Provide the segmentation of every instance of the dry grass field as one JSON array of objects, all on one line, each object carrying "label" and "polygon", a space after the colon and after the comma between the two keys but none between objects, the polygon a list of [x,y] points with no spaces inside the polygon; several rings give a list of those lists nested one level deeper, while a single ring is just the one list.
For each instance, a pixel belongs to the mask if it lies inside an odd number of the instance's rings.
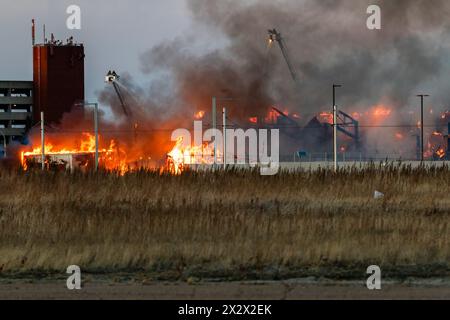
[{"label": "dry grass field", "polygon": [[[364,277],[367,265],[376,264],[382,266],[385,277],[438,277],[450,275],[450,168],[417,168],[373,165],[362,168],[345,169],[336,174],[329,170],[282,172],[275,176],[260,176],[257,171],[186,172],[179,176],[163,175],[152,172],[136,172],[122,176],[105,172],[97,174],[29,171],[23,172],[5,170],[0,172],[0,277],[17,277],[29,274],[44,276],[64,272],[68,265],[76,264],[89,273],[141,274],[152,279],[174,279],[218,278],[226,280],[247,279],[277,279],[310,276],[340,279]],[[374,200],[374,190],[385,192],[385,199]]]}]

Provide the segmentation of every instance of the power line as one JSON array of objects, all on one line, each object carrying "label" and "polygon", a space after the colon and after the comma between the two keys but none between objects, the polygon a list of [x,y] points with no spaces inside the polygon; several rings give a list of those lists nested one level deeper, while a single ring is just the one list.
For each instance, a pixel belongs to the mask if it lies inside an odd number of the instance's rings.
[{"label": "power line", "polygon": [[[227,125],[227,128],[231,127],[237,129],[248,129],[252,128],[259,129],[296,129],[307,130],[318,129],[322,129],[325,127],[323,125],[317,126],[309,126],[301,127],[303,126],[283,125],[253,126],[250,125],[246,126],[240,126],[233,122]],[[171,132],[180,128],[160,128],[138,129],[122,129],[118,130],[114,129],[101,129],[100,127],[100,131],[106,133],[134,133],[157,132]],[[359,128],[377,129],[386,128],[398,128],[421,129],[416,125],[360,125]],[[48,134],[71,133],[82,133],[94,131],[92,129],[80,130],[69,130],[65,129],[63,130],[51,129],[46,131]],[[432,128],[436,129],[436,125],[424,125],[425,128]],[[351,125],[343,126],[344,127],[351,128],[356,126]],[[204,126],[204,129],[210,129],[210,126]]]}]

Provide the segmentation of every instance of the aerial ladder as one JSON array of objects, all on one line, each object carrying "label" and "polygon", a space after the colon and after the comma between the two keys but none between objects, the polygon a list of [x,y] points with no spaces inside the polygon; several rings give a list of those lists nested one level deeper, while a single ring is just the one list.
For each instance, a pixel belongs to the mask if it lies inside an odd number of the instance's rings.
[{"label": "aerial ladder", "polygon": [[275,42],[277,42],[278,43],[284,58],[286,62],[292,78],[298,85],[298,80],[296,72],[291,63],[289,56],[287,52],[286,46],[284,42],[284,40],[281,35],[276,29],[271,29],[273,30],[268,30],[269,36],[269,45],[271,45]]},{"label": "aerial ladder", "polygon": [[[121,106],[126,117],[130,119],[132,118],[132,114],[131,112],[125,103],[123,96],[119,87],[119,83],[118,81],[121,77],[114,71],[109,70],[105,78],[105,82],[108,83],[112,84],[115,91],[119,99]],[[138,122],[135,122],[133,125],[134,139],[136,143],[138,136],[138,132],[139,126]]]},{"label": "aerial ladder", "polygon": [[120,78],[120,76],[114,71],[110,70],[107,74],[105,78],[105,82],[108,83],[112,84],[116,93],[118,97],[124,113],[127,117],[131,117],[131,113],[128,109],[124,101],[124,99],[119,87],[118,82]]},{"label": "aerial ladder", "polygon": [[[338,110],[337,119],[338,117],[337,130],[338,130],[355,141],[357,150],[359,148],[360,143],[359,128],[359,122],[348,114],[342,111]],[[283,56],[287,65],[292,78],[297,86],[300,84],[297,75],[289,57],[284,39],[281,34],[275,29],[268,29],[269,41],[269,47],[275,42],[277,42],[281,50]],[[274,110],[282,115],[284,115],[278,111],[280,110]]]}]

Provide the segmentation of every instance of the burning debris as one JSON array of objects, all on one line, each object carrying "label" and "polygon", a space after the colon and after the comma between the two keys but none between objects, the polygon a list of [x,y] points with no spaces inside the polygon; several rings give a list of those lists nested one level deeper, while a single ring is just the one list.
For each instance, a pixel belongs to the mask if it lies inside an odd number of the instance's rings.
[{"label": "burning debris", "polygon": [[[196,22],[227,41],[220,49],[199,54],[189,50],[198,37],[182,37],[158,45],[141,55],[142,70],[145,74],[156,73],[164,76],[153,78],[148,89],[137,85],[129,74],[120,71],[120,79],[115,71],[108,72],[105,79],[110,85],[98,95],[101,106],[111,106],[100,118],[102,140],[112,142],[101,150],[100,161],[105,168],[127,170],[142,167],[163,167],[176,174],[193,163],[212,163],[207,159],[197,159],[203,154],[213,152],[210,145],[183,146],[183,140],[170,141],[170,132],[177,128],[190,128],[193,120],[211,119],[211,96],[233,97],[231,101],[225,102],[231,122],[243,128],[279,128],[282,136],[281,153],[290,157],[303,149],[309,154],[318,153],[331,154],[333,114],[329,94],[324,94],[325,86],[333,80],[346,85],[339,92],[338,107],[348,112],[339,114],[344,125],[340,128],[339,153],[358,153],[358,158],[372,159],[370,154],[394,154],[401,158],[414,159],[417,155],[417,113],[410,113],[416,88],[428,83],[447,83],[448,66],[445,59],[450,50],[442,41],[428,36],[427,32],[438,32],[450,38],[447,18],[441,14],[450,8],[448,1],[438,0],[431,9],[424,1],[413,8],[405,1],[381,1],[385,23],[383,37],[370,36],[365,28],[364,16],[359,21],[360,12],[364,12],[370,1],[338,1],[335,6],[311,0],[300,1],[259,2],[189,0],[188,5]],[[427,143],[426,159],[445,159],[448,146],[446,134],[431,136]],[[59,126],[64,130],[92,127],[92,123],[67,113]],[[92,154],[92,149],[83,150],[82,143],[90,138],[72,137],[68,140],[82,141],[77,147],[67,149],[66,142],[55,148],[57,154]],[[32,160],[38,162],[40,151],[36,149],[23,153],[23,165]],[[265,40],[269,26],[270,42],[278,42],[282,50],[268,50]],[[434,106],[427,115],[427,124],[439,116],[439,108]],[[438,132],[446,132],[445,125],[440,124],[435,126]],[[448,101],[447,97],[435,95],[437,101]],[[433,20],[424,16],[424,12],[431,12]],[[71,157],[56,161],[67,164]],[[450,121],[444,113],[441,122]],[[46,154],[52,154],[52,149],[46,147]],[[313,19],[319,12],[322,19]],[[342,28],[334,27],[337,20]],[[40,140],[32,137],[32,142]]]},{"label": "burning debris", "polygon": [[185,170],[185,168],[191,165],[204,164],[214,164],[214,148],[212,144],[205,143],[201,145],[197,146],[184,146],[183,137],[179,137],[175,143],[175,145],[171,151],[167,153],[166,167],[168,172],[174,174],[179,174]]},{"label": "burning debris", "polygon": [[[25,152],[21,152],[21,163],[24,170],[42,166],[42,157],[44,157],[44,166],[48,169],[61,169],[70,170],[79,169],[84,170],[94,168],[94,157],[96,152],[95,143],[95,136],[89,133],[83,133],[82,137],[77,143],[68,145],[63,144],[57,147],[51,143],[45,143],[43,151],[41,146],[35,148],[31,151]],[[103,168],[110,170],[117,170],[123,172],[127,171],[128,165],[123,157],[124,152],[118,148],[114,140],[111,140],[108,147],[99,150],[99,161]]]}]

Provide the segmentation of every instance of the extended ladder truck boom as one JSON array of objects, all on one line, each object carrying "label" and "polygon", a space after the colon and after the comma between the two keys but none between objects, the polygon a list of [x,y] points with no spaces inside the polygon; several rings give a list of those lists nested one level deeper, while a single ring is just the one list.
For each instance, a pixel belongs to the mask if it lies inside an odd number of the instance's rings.
[{"label": "extended ladder truck boom", "polygon": [[[120,78],[118,74],[114,71],[110,70],[105,77],[105,82],[108,83],[112,84],[115,91],[118,97],[124,113],[128,120],[133,120],[132,113],[129,109],[125,103],[123,96],[119,87],[119,85],[123,87],[123,84],[122,84],[118,81]],[[139,126],[138,122],[134,122],[133,125],[134,138],[135,142],[138,140],[138,130]]]},{"label": "extended ladder truck boom", "polygon": [[[359,144],[360,140],[359,133],[359,122],[352,117],[348,114],[342,111],[338,110],[338,119],[340,123],[337,124],[337,129],[341,132],[354,140],[356,144],[357,149],[359,149]],[[289,69],[292,78],[297,85],[299,85],[298,77],[292,64],[289,57],[286,47],[284,39],[281,34],[275,29],[268,29],[269,40],[269,44],[272,44],[273,42],[277,42],[281,50],[282,54]],[[278,110],[275,110],[281,115],[287,117],[283,113]],[[294,120],[288,118],[292,121]],[[350,130],[353,129],[353,132]]]},{"label": "extended ladder truck boom", "polygon": [[284,58],[286,62],[290,72],[291,76],[296,83],[297,83],[298,80],[297,75],[290,61],[284,41],[284,40],[281,35],[276,29],[271,29],[273,30],[268,30],[269,36],[269,42],[270,44],[276,41],[278,43]]},{"label": "extended ladder truck boom", "polygon": [[111,83],[118,97],[125,115],[128,117],[132,115],[131,114],[128,109],[125,103],[119,87],[117,83],[117,82],[120,78],[118,74],[114,71],[109,71],[106,76],[105,78],[105,82],[107,83]]}]

